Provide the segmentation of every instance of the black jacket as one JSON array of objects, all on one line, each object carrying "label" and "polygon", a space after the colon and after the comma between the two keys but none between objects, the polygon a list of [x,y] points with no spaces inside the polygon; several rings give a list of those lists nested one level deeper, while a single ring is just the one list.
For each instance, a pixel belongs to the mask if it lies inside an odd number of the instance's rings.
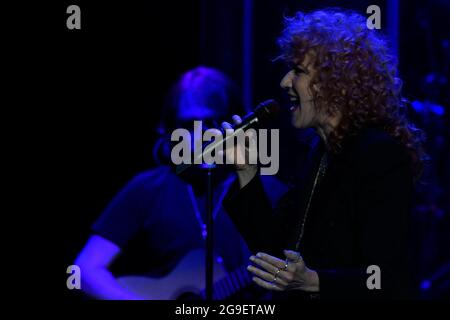
[{"label": "black jacket", "polygon": [[[362,130],[359,135],[347,139],[338,155],[329,156],[329,164],[325,175],[314,193],[305,224],[304,234],[300,243],[299,250],[309,268],[319,272],[320,298],[412,298],[412,267],[410,241],[410,207],[413,191],[413,177],[409,158],[405,149],[381,129],[371,128]],[[283,249],[295,249],[306,206],[321,156],[325,149],[321,142],[313,151],[309,177],[302,187],[293,188],[286,194],[274,209],[270,206],[260,182],[260,177],[256,177],[240,190],[237,184],[231,190],[224,202],[225,208],[246,240],[252,252],[266,252],[284,260]],[[369,276],[366,269],[371,265],[378,265],[381,270],[381,289],[368,290],[366,282]]]}]

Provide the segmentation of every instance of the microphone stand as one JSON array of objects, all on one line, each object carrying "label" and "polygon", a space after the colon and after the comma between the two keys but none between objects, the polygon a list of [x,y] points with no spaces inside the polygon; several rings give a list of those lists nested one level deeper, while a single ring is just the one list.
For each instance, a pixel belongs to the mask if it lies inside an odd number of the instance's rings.
[{"label": "microphone stand", "polygon": [[[213,297],[213,273],[214,257],[213,253],[214,245],[214,238],[213,229],[214,225],[213,208],[213,197],[212,174],[213,169],[216,168],[216,164],[204,164],[200,165],[207,170],[207,185],[206,224],[206,244],[205,267],[205,282],[206,300],[211,301]],[[268,100],[259,104],[255,111],[249,114],[242,120],[241,124],[234,128],[234,133],[230,135],[226,135],[224,139],[219,140],[207,145],[200,156],[214,149],[230,140],[234,139],[238,133],[242,132],[254,125],[259,125],[261,119],[265,119],[269,116],[273,115],[279,110],[279,106],[277,102],[273,100]],[[188,164],[181,164],[176,166],[176,174],[179,175],[194,165],[190,163]],[[196,163],[195,158],[193,163]]]},{"label": "microphone stand", "polygon": [[204,165],[207,171],[207,194],[206,215],[207,213],[206,222],[206,244],[205,267],[205,273],[206,295],[206,301],[212,301],[213,297],[213,277],[214,269],[213,271],[214,261],[214,233],[213,200],[212,171],[217,166],[213,164],[211,165]]},{"label": "microphone stand", "polygon": [[[214,261],[214,233],[213,198],[213,181],[212,176],[213,170],[217,166],[214,164],[208,164],[204,163],[199,165],[201,169],[206,170],[206,184],[207,188],[206,201],[206,216],[204,228],[202,225],[202,236],[205,240],[205,296],[207,301],[212,301],[213,297],[213,277],[214,269],[213,271]],[[192,167],[192,165],[184,166],[183,172],[188,169]],[[182,172],[177,172],[178,175]]]}]

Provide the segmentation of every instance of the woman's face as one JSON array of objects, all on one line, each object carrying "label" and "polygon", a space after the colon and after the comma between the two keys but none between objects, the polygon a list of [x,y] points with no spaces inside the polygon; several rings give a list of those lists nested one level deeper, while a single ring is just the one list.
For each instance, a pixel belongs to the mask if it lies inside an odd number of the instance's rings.
[{"label": "woman's face", "polygon": [[287,91],[287,93],[290,97],[292,104],[290,109],[292,114],[292,125],[296,128],[305,128],[316,127],[320,124],[321,116],[315,107],[313,96],[309,88],[309,85],[315,71],[312,67],[311,59],[311,55],[307,55],[302,63],[296,61],[290,71],[285,75],[281,81],[280,86]]}]

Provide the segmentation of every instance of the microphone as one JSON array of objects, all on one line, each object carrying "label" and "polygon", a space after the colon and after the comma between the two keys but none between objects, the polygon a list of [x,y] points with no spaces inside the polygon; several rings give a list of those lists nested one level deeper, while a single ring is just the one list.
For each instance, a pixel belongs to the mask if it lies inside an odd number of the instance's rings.
[{"label": "microphone", "polygon": [[[241,123],[233,126],[232,127],[234,130],[233,134],[226,135],[224,139],[221,139],[209,144],[204,148],[203,152],[195,157],[193,163],[194,163],[199,159],[203,159],[204,155],[214,149],[225,144],[228,140],[233,139],[241,132],[253,127],[266,124],[274,117],[277,115],[280,109],[280,106],[275,100],[271,99],[263,102],[258,105],[254,110],[248,114],[243,118]],[[176,167],[176,173],[180,174],[187,169],[193,165],[191,164],[181,164]]]}]

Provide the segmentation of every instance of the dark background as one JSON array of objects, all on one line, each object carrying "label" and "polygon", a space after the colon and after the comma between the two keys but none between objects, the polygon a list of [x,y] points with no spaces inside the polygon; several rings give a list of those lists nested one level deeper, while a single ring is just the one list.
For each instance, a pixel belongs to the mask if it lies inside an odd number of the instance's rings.
[{"label": "dark background", "polygon": [[[73,261],[89,235],[89,226],[119,189],[134,175],[154,165],[152,150],[161,108],[168,90],[181,73],[200,64],[219,68],[227,73],[243,87],[244,50],[249,50],[252,90],[246,93],[246,102],[249,109],[262,100],[273,98],[283,101],[279,84],[285,68],[271,60],[277,56],[276,38],[282,28],[282,15],[291,15],[296,11],[338,6],[355,10],[365,15],[366,6],[377,4],[381,9],[383,31],[387,30],[387,1],[304,1],[282,0],[252,1],[251,9],[253,40],[244,46],[243,32],[246,1],[231,0],[153,1],[63,1],[48,8],[42,27],[33,29],[33,44],[29,49],[36,69],[29,81],[36,84],[36,92],[45,102],[31,113],[46,119],[42,123],[36,149],[32,151],[37,163],[46,162],[38,170],[43,183],[36,186],[47,194],[41,198],[49,213],[44,220],[57,235],[47,246],[57,261],[56,269],[60,273],[58,287],[64,298],[72,299],[74,294],[65,288],[66,269]],[[418,124],[430,136],[428,148],[433,161],[426,174],[427,184],[419,189],[415,211],[418,226],[417,236],[421,259],[421,278],[429,279],[443,266],[449,266],[449,196],[448,115],[449,111],[448,80],[449,5],[447,1],[432,0],[426,3],[415,1],[399,1],[399,73],[404,82],[404,96],[412,101],[429,102],[421,112],[410,112]],[[66,7],[75,3],[81,7],[81,30],[67,30],[66,25]],[[448,274],[439,278],[440,285],[423,291],[423,296],[432,298],[448,296],[449,278]],[[285,141],[293,141],[292,130],[286,127],[280,136]],[[434,112],[435,105],[444,107],[444,115]],[[285,178],[285,171],[281,171],[281,178]]]}]

